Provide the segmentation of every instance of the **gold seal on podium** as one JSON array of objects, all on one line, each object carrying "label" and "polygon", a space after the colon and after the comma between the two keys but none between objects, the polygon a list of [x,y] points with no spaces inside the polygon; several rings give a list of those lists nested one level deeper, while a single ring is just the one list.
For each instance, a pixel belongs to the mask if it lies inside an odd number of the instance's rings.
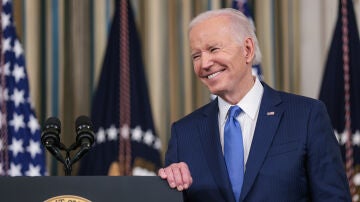
[{"label": "gold seal on podium", "polygon": [[89,200],[78,196],[70,195],[61,195],[63,196],[59,196],[53,197],[44,201],[45,202],[92,202]]}]

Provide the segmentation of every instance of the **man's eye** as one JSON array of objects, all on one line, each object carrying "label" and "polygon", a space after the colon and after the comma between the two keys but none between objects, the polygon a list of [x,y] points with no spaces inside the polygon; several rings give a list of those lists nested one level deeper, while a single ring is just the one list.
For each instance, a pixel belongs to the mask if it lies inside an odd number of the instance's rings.
[{"label": "man's eye", "polygon": [[220,48],[214,48],[216,47],[212,48],[211,47],[210,52],[214,52],[218,50]]},{"label": "man's eye", "polygon": [[200,58],[200,56],[198,55],[193,55],[192,58],[194,60],[196,60]]}]

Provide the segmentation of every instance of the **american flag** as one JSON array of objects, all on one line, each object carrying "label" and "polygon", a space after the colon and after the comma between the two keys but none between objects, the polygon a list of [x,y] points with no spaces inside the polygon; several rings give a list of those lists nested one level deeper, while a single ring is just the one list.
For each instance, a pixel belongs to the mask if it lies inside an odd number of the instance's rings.
[{"label": "american flag", "polygon": [[[248,18],[250,22],[254,25],[253,16],[248,3],[247,0],[233,0],[232,4],[232,8],[236,9],[240,11]],[[253,64],[252,71],[253,75],[258,76],[259,80],[263,80],[263,77],[261,68],[260,64]]]},{"label": "american flag", "polygon": [[360,76],[360,42],[359,33],[356,20],[356,14],[352,0],[338,0],[338,17],[327,59],[320,92],[319,99],[325,103],[334,128],[335,134],[339,141],[341,148],[348,178],[353,201],[360,201],[360,88],[360,84],[359,80]]},{"label": "american flag", "polygon": [[[101,74],[97,90],[93,99],[91,115],[96,135],[96,141],[94,146],[90,152],[82,159],[78,175],[156,175],[157,170],[161,165],[160,153],[161,147],[160,139],[155,132],[145,75],[142,59],[140,39],[137,32],[135,21],[129,0],[117,0],[115,13],[111,28]],[[122,116],[127,116],[128,123],[122,123]],[[123,87],[127,87],[127,89],[122,90]]]},{"label": "american flag", "polygon": [[24,52],[19,40],[16,35],[13,17],[13,6],[11,0],[1,1],[1,27],[0,38],[1,42],[0,73],[0,106],[1,110],[0,117],[0,175],[5,176],[40,176],[46,174],[45,163],[45,154],[40,142],[40,127],[31,104],[28,81],[25,66]]}]

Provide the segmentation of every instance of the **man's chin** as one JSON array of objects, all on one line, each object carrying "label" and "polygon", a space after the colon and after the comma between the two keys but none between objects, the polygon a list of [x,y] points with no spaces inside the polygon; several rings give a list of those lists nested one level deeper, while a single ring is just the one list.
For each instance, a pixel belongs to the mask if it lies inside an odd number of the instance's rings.
[{"label": "man's chin", "polygon": [[222,92],[221,94],[221,91],[217,90],[210,90],[210,93],[215,96],[221,96]]}]

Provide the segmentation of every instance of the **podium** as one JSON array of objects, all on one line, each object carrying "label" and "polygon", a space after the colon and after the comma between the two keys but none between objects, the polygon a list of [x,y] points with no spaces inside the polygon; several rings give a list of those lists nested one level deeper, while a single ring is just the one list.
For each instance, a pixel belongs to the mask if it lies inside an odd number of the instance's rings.
[{"label": "podium", "polygon": [[104,176],[51,176],[47,177],[0,177],[0,201],[13,202],[23,201],[30,202],[89,202],[145,202],[182,202],[183,198],[182,193],[169,187],[166,181],[157,176],[122,176],[118,177]]}]

